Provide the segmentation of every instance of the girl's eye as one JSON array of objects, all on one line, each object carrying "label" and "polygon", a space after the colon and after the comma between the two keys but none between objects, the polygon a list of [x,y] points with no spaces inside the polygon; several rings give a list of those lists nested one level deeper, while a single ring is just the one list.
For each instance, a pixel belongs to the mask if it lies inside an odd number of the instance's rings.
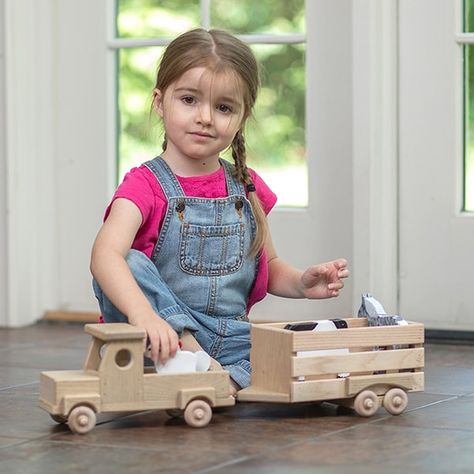
[{"label": "girl's eye", "polygon": [[217,107],[217,109],[221,112],[226,113],[230,113],[232,112],[232,108],[224,104],[222,104]]},{"label": "girl's eye", "polygon": [[188,105],[190,105],[194,104],[195,100],[194,97],[190,96],[185,96],[181,98],[182,102]]}]

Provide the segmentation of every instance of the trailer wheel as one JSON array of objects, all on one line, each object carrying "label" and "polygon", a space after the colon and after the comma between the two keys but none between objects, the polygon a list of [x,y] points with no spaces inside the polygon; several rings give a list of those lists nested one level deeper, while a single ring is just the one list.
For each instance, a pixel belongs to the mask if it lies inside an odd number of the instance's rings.
[{"label": "trailer wheel", "polygon": [[364,390],[357,395],[354,400],[354,408],[357,414],[361,415],[359,416],[369,417],[375,414],[379,407],[380,403],[377,395],[373,391],[369,390]]},{"label": "trailer wheel", "polygon": [[59,424],[63,424],[67,422],[67,417],[61,415],[51,414],[50,415],[51,419],[54,421]]},{"label": "trailer wheel", "polygon": [[72,432],[80,434],[84,434],[92,430],[96,423],[96,415],[94,411],[89,406],[82,405],[74,408],[70,413],[68,417],[68,425]]},{"label": "trailer wheel", "polygon": [[212,417],[212,410],[210,406],[206,401],[202,400],[194,400],[189,402],[184,411],[184,418],[187,424],[192,427],[200,428],[204,427],[208,425]]},{"label": "trailer wheel", "polygon": [[399,388],[393,388],[388,390],[383,399],[383,406],[387,412],[393,415],[398,415],[402,413],[405,409],[408,403],[408,398],[407,393],[403,390]]}]

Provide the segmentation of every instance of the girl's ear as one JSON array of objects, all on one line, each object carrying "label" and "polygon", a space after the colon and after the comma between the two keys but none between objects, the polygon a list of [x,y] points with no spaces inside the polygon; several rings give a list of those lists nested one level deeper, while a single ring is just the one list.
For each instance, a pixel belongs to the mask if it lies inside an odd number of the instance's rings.
[{"label": "girl's ear", "polygon": [[162,119],[163,117],[163,109],[162,102],[163,96],[162,92],[158,89],[154,88],[156,89],[153,89],[153,109]]}]

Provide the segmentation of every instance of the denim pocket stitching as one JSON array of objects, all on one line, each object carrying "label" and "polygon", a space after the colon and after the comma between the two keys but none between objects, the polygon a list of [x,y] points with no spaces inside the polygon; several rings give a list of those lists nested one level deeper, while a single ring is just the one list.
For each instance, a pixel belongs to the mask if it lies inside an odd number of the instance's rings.
[{"label": "denim pocket stitching", "polygon": [[[245,224],[236,224],[205,226],[185,223],[181,226],[180,235],[180,267],[184,272],[192,275],[205,276],[222,276],[228,274],[234,273],[240,269],[243,262]],[[236,243],[238,250],[236,262],[229,263],[229,245],[234,239],[239,239]],[[210,251],[209,260],[206,262],[206,250],[208,250],[209,238],[218,238],[218,244],[216,249]],[[191,239],[198,238],[199,242],[194,244],[196,254],[192,255]]]}]

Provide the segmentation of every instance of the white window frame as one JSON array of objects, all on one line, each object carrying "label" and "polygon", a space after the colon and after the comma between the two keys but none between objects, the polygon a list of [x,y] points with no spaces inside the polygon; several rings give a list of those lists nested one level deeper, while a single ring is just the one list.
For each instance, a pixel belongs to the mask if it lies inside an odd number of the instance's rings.
[{"label": "white window frame", "polygon": [[399,312],[399,189],[398,114],[398,0],[366,0],[362,2],[353,1],[353,51],[352,55],[353,95],[352,117],[353,121],[353,252],[353,312],[359,306],[361,293],[370,291],[382,302],[388,312]]},{"label": "white window frame", "polygon": [[[6,314],[8,307],[7,299],[8,295],[7,287],[8,283],[7,274],[7,241],[6,237],[7,231],[6,227],[7,217],[7,194],[6,189],[7,184],[6,177],[6,152],[5,135],[4,131],[6,127],[5,120],[6,116],[5,111],[5,86],[4,82],[5,74],[5,53],[4,36],[0,36],[0,314]],[[4,25],[4,1],[0,0],[0,25]]]}]

